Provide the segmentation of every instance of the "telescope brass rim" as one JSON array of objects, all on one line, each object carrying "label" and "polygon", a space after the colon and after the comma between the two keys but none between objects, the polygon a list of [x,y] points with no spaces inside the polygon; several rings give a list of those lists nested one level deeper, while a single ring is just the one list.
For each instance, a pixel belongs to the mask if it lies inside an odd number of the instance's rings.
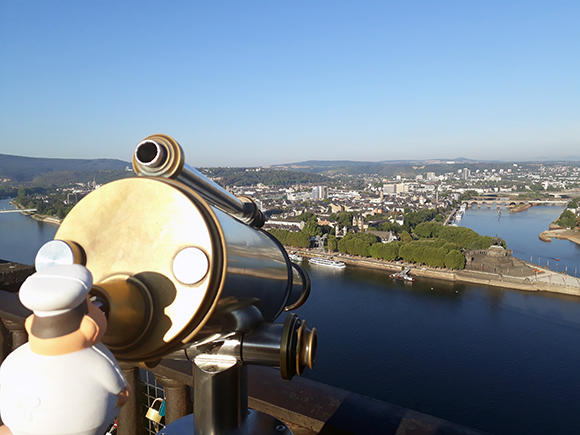
[{"label": "telescope brass rim", "polygon": [[304,361],[305,365],[312,369],[314,368],[316,362],[317,340],[317,329],[312,327],[312,330],[307,330],[306,333],[308,335],[307,342],[305,346],[305,356]]},{"label": "telescope brass rim", "polygon": [[[132,165],[135,173],[140,176],[157,177],[169,178],[174,179],[181,173],[185,164],[185,159],[183,151],[181,147],[172,137],[162,134],[155,134],[147,137],[138,144],[133,154]],[[156,146],[159,145],[163,147],[166,154],[164,161],[159,164],[153,164],[155,160],[162,157],[158,155],[141,158],[138,157],[141,150],[142,155],[149,154],[144,152],[143,147],[149,144]]]},{"label": "telescope brass rim", "polygon": [[303,374],[304,366],[302,363],[303,361],[303,353],[302,344],[304,337],[304,333],[306,326],[306,321],[301,321],[300,325],[298,328],[296,335],[296,352],[295,350],[296,356],[295,361],[296,373],[299,375]]},{"label": "telescope brass rim", "polygon": [[145,285],[136,278],[128,276],[116,276],[94,286],[91,290],[91,294],[105,299],[109,308],[107,315],[108,324],[107,329],[102,341],[110,349],[115,352],[128,353],[135,349],[148,333],[153,314],[153,300],[149,291]]}]

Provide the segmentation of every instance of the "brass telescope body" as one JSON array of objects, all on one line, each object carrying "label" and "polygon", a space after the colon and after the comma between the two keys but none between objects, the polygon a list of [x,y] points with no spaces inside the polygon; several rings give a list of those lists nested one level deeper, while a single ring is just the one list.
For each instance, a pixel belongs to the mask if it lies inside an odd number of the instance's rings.
[{"label": "brass telescope body", "polygon": [[[56,249],[66,261],[83,264],[92,272],[95,285],[91,294],[102,302],[108,315],[109,326],[103,341],[120,361],[155,361],[188,345],[205,343],[235,332],[248,332],[259,324],[272,322],[289,306],[293,308],[303,303],[307,296],[304,274],[293,278],[293,267],[283,247],[266,232],[253,227],[263,224],[263,215],[249,198],[236,198],[183,163],[183,153],[177,142],[165,135],[153,135],[138,144],[133,159],[134,169],[138,177],[114,181],[90,193],[73,208],[61,225],[53,241],[41,248],[37,257],[37,264],[57,263],[59,255],[49,251]],[[301,359],[313,363],[316,341],[315,331],[308,331],[308,344],[293,352],[304,354]],[[302,334],[305,327],[297,323],[294,334]],[[288,342],[298,346],[290,336]]]}]

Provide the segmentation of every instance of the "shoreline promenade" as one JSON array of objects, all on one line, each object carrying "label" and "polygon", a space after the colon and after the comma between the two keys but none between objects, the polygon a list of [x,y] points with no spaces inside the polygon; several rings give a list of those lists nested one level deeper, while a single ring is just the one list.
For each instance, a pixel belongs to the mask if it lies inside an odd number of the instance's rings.
[{"label": "shoreline promenade", "polygon": [[420,277],[450,281],[484,285],[524,291],[543,291],[571,295],[580,296],[580,278],[563,273],[555,272],[549,269],[537,266],[514,257],[514,266],[506,273],[494,273],[471,270],[456,270],[432,268],[427,266],[408,263],[402,261],[394,262],[389,262],[377,259],[331,254],[313,249],[308,250],[300,249],[290,249],[304,257],[326,256],[341,261],[350,266],[366,267],[388,271],[399,271],[406,266],[411,268],[410,275],[414,277]]}]

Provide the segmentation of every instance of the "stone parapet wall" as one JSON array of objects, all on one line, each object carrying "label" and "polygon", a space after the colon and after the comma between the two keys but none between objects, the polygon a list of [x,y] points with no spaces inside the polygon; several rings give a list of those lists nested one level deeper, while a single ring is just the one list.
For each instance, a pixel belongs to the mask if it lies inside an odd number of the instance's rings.
[{"label": "stone parapet wall", "polygon": [[24,280],[35,272],[34,266],[20,264],[0,259],[0,290],[15,292],[17,291]]}]

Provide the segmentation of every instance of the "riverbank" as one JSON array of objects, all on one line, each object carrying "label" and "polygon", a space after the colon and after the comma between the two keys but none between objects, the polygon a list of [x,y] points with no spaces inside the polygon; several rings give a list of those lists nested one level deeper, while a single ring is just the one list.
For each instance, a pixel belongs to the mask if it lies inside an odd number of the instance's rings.
[{"label": "riverbank", "polygon": [[569,229],[555,228],[548,230],[544,231],[539,235],[539,239],[545,242],[551,242],[552,238],[556,239],[560,239],[567,240],[580,245],[580,233]]},{"label": "riverbank", "polygon": [[60,226],[62,222],[62,219],[52,217],[43,215],[34,214],[32,215],[27,215],[30,217],[38,221],[55,225]]},{"label": "riverbank", "polygon": [[524,204],[522,203],[509,208],[509,211],[514,213],[521,212],[528,209],[532,207],[532,204]]},{"label": "riverbank", "polygon": [[[52,216],[42,215],[38,214],[34,212],[27,212],[21,211],[21,214],[41,222],[57,225],[60,225],[64,219],[57,218]],[[23,208],[20,204],[15,204],[12,200],[8,203],[13,206],[17,210],[22,210]]]},{"label": "riverbank", "polygon": [[[563,273],[555,272],[549,269],[539,267],[530,263],[514,258],[514,266],[507,274],[498,274],[469,270],[438,269],[406,263],[402,261],[392,262],[377,259],[348,256],[340,254],[329,256],[350,266],[372,268],[390,272],[399,271],[406,267],[411,267],[410,276],[417,277],[491,286],[524,291],[543,291],[571,295],[580,296],[580,279]],[[328,256],[318,251],[312,250],[292,250],[306,258],[321,256]]]}]

